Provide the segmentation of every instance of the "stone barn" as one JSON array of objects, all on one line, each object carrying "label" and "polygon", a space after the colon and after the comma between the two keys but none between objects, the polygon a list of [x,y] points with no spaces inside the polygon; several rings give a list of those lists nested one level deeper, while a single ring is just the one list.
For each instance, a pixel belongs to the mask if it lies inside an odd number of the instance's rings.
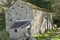
[{"label": "stone barn", "polygon": [[[46,29],[47,30],[53,29],[52,28],[52,16],[50,12],[46,12],[45,9],[39,7],[35,5],[25,1],[21,0],[17,0],[14,5],[9,8],[5,13],[6,25],[6,31],[10,34],[10,31],[13,31],[14,32],[14,29],[16,31],[15,27],[13,25],[14,28],[11,29],[11,26],[15,23],[16,23],[17,20],[31,20],[31,36],[33,36],[33,37],[38,34],[40,33],[44,33]],[[24,29],[25,28],[26,29],[26,27],[23,28],[19,26],[17,29],[19,31]],[[10,36],[13,34],[13,33],[10,35]],[[26,30],[24,31],[26,32]],[[20,35],[19,33],[18,35]],[[17,26],[18,26],[18,25],[17,24]],[[22,29],[21,30],[21,28],[22,28]],[[23,32],[23,31],[22,30],[22,32]],[[14,33],[14,34],[15,34],[16,33]],[[17,37],[18,37],[18,36],[17,35]]]}]

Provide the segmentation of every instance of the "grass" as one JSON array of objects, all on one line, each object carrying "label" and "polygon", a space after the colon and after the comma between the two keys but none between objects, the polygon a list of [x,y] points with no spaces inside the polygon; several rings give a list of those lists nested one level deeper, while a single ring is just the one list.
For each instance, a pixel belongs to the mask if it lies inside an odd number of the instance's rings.
[{"label": "grass", "polygon": [[38,34],[40,35],[35,37],[36,39],[37,40],[48,40],[48,38],[51,38],[49,40],[60,40],[60,34],[55,34],[54,36],[50,36],[53,32],[54,34],[54,30],[52,30],[48,31],[49,32],[42,34]]},{"label": "grass", "polygon": [[39,34],[35,36],[36,40],[49,40],[46,38],[49,38],[47,37],[55,31],[53,30],[49,30],[51,31],[47,31],[47,33],[41,34]]},{"label": "grass", "polygon": [[7,34],[4,30],[1,30],[0,33],[0,40],[9,40],[9,38]]},{"label": "grass", "polygon": [[50,39],[53,40],[60,40],[60,34],[58,34],[54,36]]}]

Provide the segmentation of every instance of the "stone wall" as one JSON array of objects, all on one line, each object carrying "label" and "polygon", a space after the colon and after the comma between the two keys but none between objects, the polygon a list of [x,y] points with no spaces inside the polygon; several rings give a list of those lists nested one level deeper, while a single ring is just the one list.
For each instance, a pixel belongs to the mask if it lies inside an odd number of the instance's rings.
[{"label": "stone wall", "polygon": [[6,24],[6,30],[8,31],[12,24],[17,20],[23,20],[30,19],[31,20],[33,16],[32,13],[33,15],[33,9],[29,6],[25,4],[20,0],[18,1],[5,12]]},{"label": "stone wall", "polygon": [[[33,11],[33,15],[32,26],[32,30],[31,28],[32,32],[32,36],[34,36],[38,34],[43,33],[47,30],[47,31],[51,29],[52,29],[52,19],[51,15],[52,17],[51,13],[47,12],[34,9]],[[47,17],[47,19],[44,18]],[[45,22],[44,23],[44,21],[45,21]]]},{"label": "stone wall", "polygon": [[[28,25],[27,27],[24,27],[24,28],[13,28],[13,29],[10,29],[10,31],[9,31],[9,35],[11,39],[22,39],[23,40],[24,38],[27,38],[30,35],[28,34],[28,29],[30,26]],[[15,29],[17,30],[17,32],[15,32]],[[29,27],[28,26],[29,26]]]},{"label": "stone wall", "polygon": [[41,25],[41,21],[43,13],[43,11],[38,10],[34,9],[33,11],[33,15],[32,26],[32,34],[33,36],[39,33],[40,25]]}]

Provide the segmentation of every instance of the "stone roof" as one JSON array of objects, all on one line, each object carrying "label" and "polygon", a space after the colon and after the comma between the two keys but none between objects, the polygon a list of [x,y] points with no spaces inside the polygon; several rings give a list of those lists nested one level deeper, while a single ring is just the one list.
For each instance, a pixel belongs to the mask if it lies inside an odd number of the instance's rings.
[{"label": "stone roof", "polygon": [[23,28],[30,24],[32,22],[30,21],[19,21],[21,22],[16,22],[10,27],[13,28],[19,28],[19,27]]}]

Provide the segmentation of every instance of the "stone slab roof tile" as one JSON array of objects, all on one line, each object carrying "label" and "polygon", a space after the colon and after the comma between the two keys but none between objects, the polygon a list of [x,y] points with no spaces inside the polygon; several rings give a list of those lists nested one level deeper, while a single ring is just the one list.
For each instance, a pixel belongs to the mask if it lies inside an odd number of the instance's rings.
[{"label": "stone slab roof tile", "polygon": [[30,21],[23,21],[19,22],[15,22],[11,27],[12,28],[19,28],[19,27],[23,28],[30,24],[32,22]]}]

